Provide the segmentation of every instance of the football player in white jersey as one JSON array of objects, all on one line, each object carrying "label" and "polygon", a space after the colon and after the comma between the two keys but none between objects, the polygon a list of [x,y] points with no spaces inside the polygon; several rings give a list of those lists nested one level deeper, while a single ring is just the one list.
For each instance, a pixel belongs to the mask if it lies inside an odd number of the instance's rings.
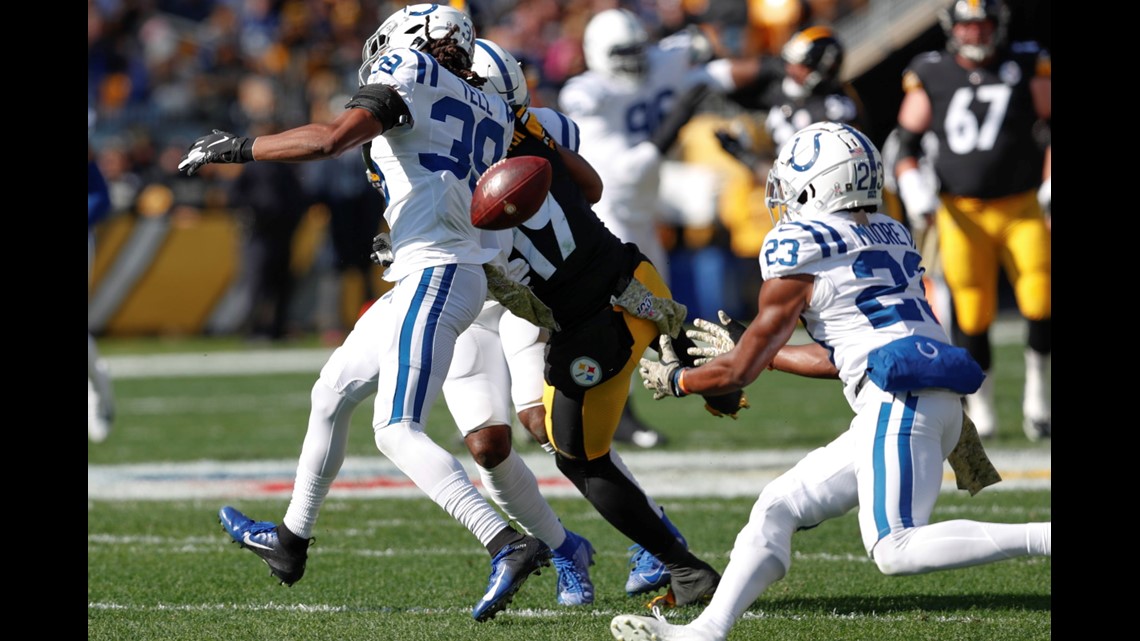
[{"label": "football player in white jersey", "polygon": [[[856,509],[865,550],[885,575],[907,575],[972,566],[1023,556],[1051,556],[1051,523],[988,523],[960,519],[929,523],[942,484],[943,462],[958,442],[963,418],[963,396],[980,387],[983,371],[964,349],[952,346],[927,305],[921,283],[920,256],[905,225],[878,211],[885,172],[879,152],[864,134],[845,124],[823,122],[801,129],[782,147],[768,177],[767,205],[780,218],[766,237],[760,260],[764,281],[759,296],[759,313],[732,347],[707,349],[711,359],[699,367],[683,368],[667,349],[661,361],[642,360],[641,376],[658,397],[732,390],[748,385],[769,367],[807,376],[838,375],[855,416],[849,429],[829,444],[814,451],[763,489],[743,530],[739,533],[718,589],[706,609],[687,626],[672,625],[659,618],[621,615],[611,621],[611,634],[620,641],[720,641],[755,600],[790,569],[792,533]],[[816,344],[790,349],[787,344],[800,318]],[[709,336],[719,326],[700,321]]]},{"label": "football player in white jersey", "polygon": [[[445,5],[414,4],[391,15],[365,43],[358,91],[333,123],[314,123],[254,139],[216,131],[195,141],[179,166],[191,176],[206,163],[264,161],[299,162],[333,157],[371,141],[370,156],[386,177],[386,219],[399,260],[384,276],[396,285],[378,304],[374,355],[380,371],[373,420],[376,446],[442,508],[466,526],[487,549],[492,558],[489,588],[471,612],[476,621],[486,621],[504,608],[529,575],[550,562],[551,550],[537,538],[518,532],[482,497],[457,459],[425,435],[423,428],[449,369],[456,340],[480,313],[488,288],[483,266],[497,254],[484,246],[468,215],[473,185],[485,169],[505,156],[513,133],[513,113],[505,101],[478,90],[482,80],[469,71],[476,33],[468,15]],[[341,463],[348,421],[330,430],[323,425],[309,431],[302,448],[292,500],[281,524],[253,520],[227,505],[218,514],[229,535],[263,559],[277,578],[290,586],[303,575],[314,522]],[[335,377],[338,363],[327,364],[320,377],[328,386],[358,382]],[[329,399],[313,397],[314,411]]]}]

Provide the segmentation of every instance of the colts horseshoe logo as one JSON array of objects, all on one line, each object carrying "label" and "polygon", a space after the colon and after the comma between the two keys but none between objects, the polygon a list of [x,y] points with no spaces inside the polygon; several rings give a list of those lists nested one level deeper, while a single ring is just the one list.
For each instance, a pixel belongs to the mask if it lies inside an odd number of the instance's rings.
[{"label": "colts horseshoe logo", "polygon": [[928,358],[931,359],[935,358],[939,353],[938,347],[932,343],[928,342],[924,344],[932,351],[928,352],[923,348],[923,343],[916,343],[915,346],[919,353]]},{"label": "colts horseshoe logo", "polygon": [[813,138],[814,149],[812,158],[805,165],[800,165],[795,162],[796,152],[796,148],[800,139],[798,136],[793,143],[793,147],[788,161],[790,166],[797,171],[805,171],[809,169],[814,165],[818,158],[820,153],[820,145],[819,140],[822,134],[816,133]]}]

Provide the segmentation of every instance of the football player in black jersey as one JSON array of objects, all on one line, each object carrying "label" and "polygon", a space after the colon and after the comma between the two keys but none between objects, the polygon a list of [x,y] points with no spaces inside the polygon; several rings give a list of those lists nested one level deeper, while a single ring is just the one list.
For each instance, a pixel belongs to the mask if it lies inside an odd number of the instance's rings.
[{"label": "football player in black jersey", "polygon": [[[511,261],[522,257],[530,267],[525,278],[534,294],[549,307],[559,328],[550,335],[546,351],[544,404],[546,408],[545,434],[535,436],[553,446],[558,468],[609,523],[637,544],[626,592],[633,595],[669,586],[668,592],[659,598],[674,606],[707,601],[719,583],[720,573],[690,552],[686,541],[635,481],[618,457],[611,455],[611,445],[628,395],[630,378],[646,349],[655,345],[661,332],[692,345],[681,329],[685,307],[676,303],[658,271],[634,243],[623,242],[599,220],[582,188],[598,175],[580,155],[554,142],[535,114],[523,107],[517,111],[516,136],[508,156],[535,155],[548,158],[554,170],[549,199],[541,212],[515,228]],[[708,410],[716,416],[734,416],[747,403],[739,393],[705,397]],[[667,149],[686,119],[672,118],[652,140]],[[564,127],[577,127],[563,115],[553,112]]]},{"label": "football player in black jersey", "polygon": [[795,32],[782,48],[779,61],[766,57],[761,64],[761,71],[751,83],[729,95],[732,99],[748,109],[767,110],[765,127],[777,151],[794,132],[814,122],[825,121],[841,122],[862,128],[864,116],[861,100],[852,86],[839,78],[845,55],[844,47],[830,28],[818,24]]},{"label": "football player in black jersey", "polygon": [[[1047,219],[1051,198],[1049,143],[1038,134],[1047,130],[1051,116],[1051,71],[1049,54],[1033,42],[1004,43],[1009,11],[1000,0],[957,0],[941,15],[948,37],[947,50],[923,53],[914,58],[903,74],[904,96],[898,117],[900,151],[896,171],[900,196],[908,212],[924,213],[936,223],[943,273],[953,301],[953,336],[956,343],[966,347],[988,373],[993,368],[989,330],[997,314],[999,268],[1003,268],[1013,287],[1019,311],[1028,321],[1022,428],[1032,441],[1051,436],[1051,414],[1048,377],[1051,348],[1051,234]],[[982,436],[992,436],[996,430],[992,375],[988,376],[980,391],[967,397],[967,411]],[[937,136],[938,152],[933,165],[940,185],[937,197],[917,169],[917,158],[922,154],[921,136],[929,130]]]}]

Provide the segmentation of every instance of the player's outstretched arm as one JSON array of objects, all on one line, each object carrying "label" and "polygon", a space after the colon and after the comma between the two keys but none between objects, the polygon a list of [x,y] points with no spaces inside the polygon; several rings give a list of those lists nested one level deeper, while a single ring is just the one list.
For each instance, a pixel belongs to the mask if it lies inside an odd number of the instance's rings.
[{"label": "player's outstretched arm", "polygon": [[683,378],[685,391],[689,393],[720,394],[742,389],[756,380],[769,365],[791,337],[797,325],[800,315],[810,299],[814,278],[806,275],[794,275],[767,280],[761,288],[758,306],[758,315],[742,334],[732,350],[713,359],[704,365],[687,370]]}]

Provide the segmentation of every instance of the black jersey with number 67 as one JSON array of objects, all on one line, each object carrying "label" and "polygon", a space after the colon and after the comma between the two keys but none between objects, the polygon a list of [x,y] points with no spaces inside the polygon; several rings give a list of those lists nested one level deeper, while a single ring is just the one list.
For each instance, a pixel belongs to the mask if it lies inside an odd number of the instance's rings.
[{"label": "black jersey with number 67", "polygon": [[938,138],[939,148],[935,168],[943,192],[961,196],[991,199],[1035,189],[1041,181],[1042,152],[1032,132],[1037,118],[1029,83],[1035,75],[1051,74],[1049,54],[1032,41],[1015,43],[985,67],[969,71],[958,64],[951,53],[943,51],[927,52],[914,58],[903,74],[903,91],[922,89],[929,95],[932,108],[931,130]]}]

